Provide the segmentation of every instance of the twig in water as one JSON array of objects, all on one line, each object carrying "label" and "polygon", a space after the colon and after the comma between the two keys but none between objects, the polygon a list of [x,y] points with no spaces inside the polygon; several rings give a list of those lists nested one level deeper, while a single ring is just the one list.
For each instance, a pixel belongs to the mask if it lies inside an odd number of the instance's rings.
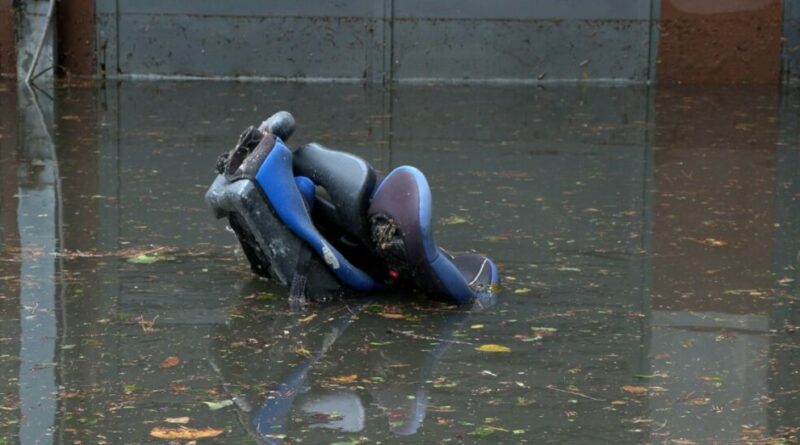
[{"label": "twig in water", "polygon": [[546,386],[547,389],[555,391],[569,394],[584,398],[595,401],[605,401],[605,399],[601,399],[589,396],[585,394],[573,391],[566,390],[558,388],[553,385],[550,385]]},{"label": "twig in water", "polygon": [[404,335],[412,338],[432,341],[457,344],[473,345],[475,343],[465,341],[440,338],[413,333],[412,331],[403,331],[392,329],[388,329],[388,332],[398,334]]}]

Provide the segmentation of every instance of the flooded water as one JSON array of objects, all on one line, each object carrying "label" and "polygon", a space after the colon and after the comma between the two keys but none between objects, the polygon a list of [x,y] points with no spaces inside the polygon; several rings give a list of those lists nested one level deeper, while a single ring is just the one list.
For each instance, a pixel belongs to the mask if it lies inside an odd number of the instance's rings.
[{"label": "flooded water", "polygon": [[[356,85],[125,82],[32,92],[4,82],[0,89],[0,444],[167,443],[149,435],[157,428],[211,429],[217,436],[203,443],[669,443],[798,443],[800,421],[800,92],[768,88],[652,90],[644,87],[397,87],[392,91]],[[494,307],[473,313],[423,301],[412,295],[379,296],[292,311],[286,302],[286,291],[252,276],[234,237],[205,207],[202,197],[212,178],[215,156],[231,147],[241,130],[279,109],[292,110],[299,123],[292,143],[315,141],[362,155],[381,171],[408,163],[425,171],[433,190],[437,242],[455,252],[478,251],[498,262],[504,286]],[[164,261],[149,264],[130,260],[143,252],[157,252]]]}]

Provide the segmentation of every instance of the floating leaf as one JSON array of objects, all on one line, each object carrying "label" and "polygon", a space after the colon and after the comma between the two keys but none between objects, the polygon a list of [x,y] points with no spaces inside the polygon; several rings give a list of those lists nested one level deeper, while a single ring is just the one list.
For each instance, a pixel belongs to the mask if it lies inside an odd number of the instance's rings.
[{"label": "floating leaf", "polygon": [[166,418],[163,420],[167,423],[178,424],[188,424],[190,420],[190,418],[185,416],[184,417]]},{"label": "floating leaf", "polygon": [[451,388],[457,386],[456,382],[450,381],[443,377],[441,377],[434,380],[433,384],[434,388]]},{"label": "floating leaf", "polygon": [[622,387],[622,391],[632,394],[638,395],[650,393],[654,393],[667,392],[667,389],[659,386],[649,386],[651,387],[640,386],[626,385]]},{"label": "floating leaf", "polygon": [[405,319],[406,317],[404,314],[394,313],[381,312],[381,313],[377,314],[384,318],[391,319]]},{"label": "floating leaf", "polygon": [[648,388],[643,386],[624,385],[622,388],[623,391],[628,393],[635,394],[645,394],[648,392]]},{"label": "floating leaf", "polygon": [[147,254],[140,254],[129,258],[128,257],[127,261],[134,264],[152,264],[157,262],[166,261],[172,261],[176,258],[169,256],[155,254],[151,255]]},{"label": "floating leaf", "polygon": [[558,331],[558,329],[556,328],[548,327],[534,326],[530,328],[534,331],[554,333]]},{"label": "floating leaf", "polygon": [[352,383],[356,381],[359,375],[355,374],[350,374],[352,375],[347,375],[336,377],[331,378],[332,381],[339,383]]},{"label": "floating leaf", "polygon": [[725,384],[725,378],[722,376],[717,375],[713,376],[701,376],[701,379],[705,382],[712,384],[714,386],[719,387]]},{"label": "floating leaf", "polygon": [[515,339],[528,343],[529,342],[535,342],[543,340],[543,336],[536,335],[534,336],[530,336],[519,334],[514,336]]},{"label": "floating leaf", "polygon": [[494,433],[496,431],[490,427],[482,426],[480,426],[468,434],[480,437],[487,437]]},{"label": "floating leaf", "polygon": [[185,385],[180,385],[173,383],[171,383],[169,387],[171,391],[178,393],[182,393],[188,391],[188,387],[184,386]]},{"label": "floating leaf", "polygon": [[161,366],[164,370],[165,369],[171,368],[178,365],[181,361],[179,357],[173,356],[169,356],[162,362]]},{"label": "floating leaf", "polygon": [[317,317],[317,314],[315,313],[312,314],[297,321],[301,324],[307,323],[311,321]]},{"label": "floating leaf", "polygon": [[528,399],[524,397],[520,396],[519,395],[516,399],[516,405],[522,407],[531,405],[535,403],[536,401],[532,399]]},{"label": "floating leaf", "polygon": [[223,433],[223,429],[205,428],[206,429],[180,428],[169,428],[155,427],[150,432],[150,436],[162,439],[178,439],[193,440],[205,438],[210,438],[218,436]]},{"label": "floating leaf", "polygon": [[450,225],[463,224],[468,222],[468,220],[461,216],[457,215],[452,215],[447,217],[440,220],[440,223],[444,225]]},{"label": "floating leaf", "polygon": [[725,246],[729,243],[726,241],[713,238],[707,238],[703,240],[702,239],[701,243],[712,247],[720,247]]},{"label": "floating leaf", "polygon": [[506,433],[511,432],[507,429],[488,425],[477,426],[477,428],[468,434],[480,437],[487,437],[496,432],[504,432]]},{"label": "floating leaf", "polygon": [[216,401],[208,401],[202,402],[207,405],[211,411],[215,411],[235,404],[233,399],[226,399],[228,400]]},{"label": "floating leaf", "polygon": [[297,345],[293,350],[294,352],[298,354],[306,357],[310,357],[312,352],[308,350],[305,346],[301,344],[302,345]]},{"label": "floating leaf", "polygon": [[648,374],[650,375],[643,374],[639,374],[635,375],[635,377],[643,379],[663,378],[667,378],[669,376],[665,373],[662,373],[658,372],[660,373]]},{"label": "floating leaf", "polygon": [[494,344],[484,344],[474,349],[481,352],[511,352],[510,348],[505,346]]}]

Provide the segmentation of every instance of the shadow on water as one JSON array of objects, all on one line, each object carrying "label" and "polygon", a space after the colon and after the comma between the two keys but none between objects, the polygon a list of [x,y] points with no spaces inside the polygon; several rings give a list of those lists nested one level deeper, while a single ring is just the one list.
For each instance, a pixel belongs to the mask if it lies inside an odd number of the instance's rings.
[{"label": "shadow on water", "polygon": [[[64,87],[35,96],[11,83],[0,83],[0,296],[0,443],[145,443],[154,427],[181,427],[166,420],[188,416],[187,428],[215,428],[223,432],[208,442],[399,443],[772,443],[797,442],[800,413],[798,286],[800,258],[800,91],[763,88],[654,90],[636,87],[397,87],[390,91],[355,85],[130,82]],[[433,191],[437,242],[455,252],[480,251],[498,261],[505,287],[495,307],[468,313],[400,294],[291,311],[282,290],[253,278],[232,234],[211,217],[202,200],[217,154],[231,146],[241,129],[277,109],[291,109],[299,121],[295,142],[316,141],[355,152],[383,171],[408,163],[426,172]],[[143,253],[155,261],[134,261]]]}]

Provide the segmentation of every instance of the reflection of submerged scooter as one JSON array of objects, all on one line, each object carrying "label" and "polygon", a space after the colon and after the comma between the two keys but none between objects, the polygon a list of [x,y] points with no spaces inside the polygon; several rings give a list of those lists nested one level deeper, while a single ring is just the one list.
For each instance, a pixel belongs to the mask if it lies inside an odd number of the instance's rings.
[{"label": "reflection of submerged scooter", "polygon": [[[266,400],[261,407],[250,415],[250,424],[256,433],[270,443],[270,439],[279,439],[286,426],[290,410],[297,395],[306,384],[309,371],[325,354],[334,343],[344,332],[351,321],[351,315],[347,313],[334,321],[330,326],[330,331],[324,336],[321,347],[309,357],[306,362],[294,368],[283,380]],[[361,408],[360,421],[363,425],[363,408]],[[283,442],[279,440],[275,443]],[[349,412],[348,416],[352,417]]]},{"label": "reflection of submerged scooter", "polygon": [[[220,347],[213,350],[211,359],[228,388],[251,388],[249,393],[237,396],[243,423],[251,433],[266,443],[279,443],[297,422],[311,428],[323,428],[346,432],[357,432],[369,429],[364,401],[373,400],[384,413],[391,432],[398,435],[412,435],[418,431],[426,415],[428,404],[428,387],[433,377],[436,365],[453,343],[453,332],[464,324],[469,314],[464,312],[448,312],[440,314],[427,314],[424,331],[419,330],[419,320],[412,323],[421,335],[389,334],[381,346],[365,352],[362,347],[365,338],[374,338],[376,332],[385,331],[385,319],[361,313],[355,321],[349,311],[342,314],[322,311],[312,322],[304,324],[304,344],[319,343],[318,348],[295,366],[289,364],[297,352],[282,344],[273,344],[269,349],[278,355],[252,360],[245,359],[245,369],[239,369],[237,365],[242,362],[242,356],[227,357],[229,345],[241,343],[237,339],[274,338],[276,333],[288,331],[276,317],[269,327],[277,332],[264,334],[264,325],[253,316],[250,323],[237,319],[217,337]],[[281,365],[287,367],[279,381],[271,386],[267,396],[263,395],[263,382],[271,380]],[[331,368],[328,361],[319,363],[335,351],[338,364]],[[346,376],[360,376],[358,381],[347,381]],[[317,377],[313,383],[309,377],[313,369]],[[402,372],[397,371],[397,363],[403,363]],[[370,428],[380,429],[380,423]],[[281,312],[275,308],[269,312]]]},{"label": "reflection of submerged scooter", "polygon": [[431,225],[432,200],[428,184],[421,172],[413,167],[401,166],[381,179],[366,161],[350,154],[329,149],[317,144],[306,144],[292,151],[284,144],[294,130],[294,120],[288,112],[279,112],[263,123],[259,129],[249,128],[241,136],[237,145],[232,151],[221,156],[217,163],[218,176],[206,194],[206,199],[218,218],[226,217],[239,240],[254,272],[269,277],[290,288],[292,299],[326,299],[351,291],[378,291],[389,285],[411,285],[433,297],[463,304],[492,295],[499,283],[497,268],[487,257],[471,254],[453,257],[434,243]]}]

